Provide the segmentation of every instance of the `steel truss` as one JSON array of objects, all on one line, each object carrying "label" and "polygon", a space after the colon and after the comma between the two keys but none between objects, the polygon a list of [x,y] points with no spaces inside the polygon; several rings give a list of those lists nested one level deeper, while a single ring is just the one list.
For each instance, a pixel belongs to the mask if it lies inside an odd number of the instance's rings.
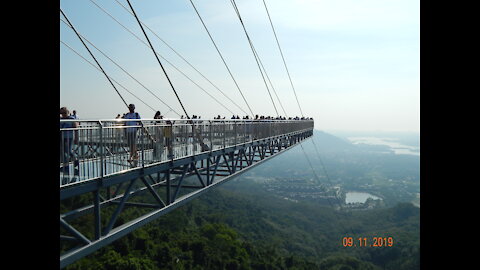
[{"label": "steel truss", "polygon": [[[149,167],[141,167],[135,170],[87,182],[60,190],[60,202],[87,194],[91,194],[91,203],[80,208],[72,209],[60,215],[60,226],[64,234],[59,235],[61,243],[70,242],[74,247],[60,255],[60,269],[126,235],[134,230],[183,205],[205,192],[231,179],[235,176],[281,153],[305,139],[313,135],[312,128],[279,136],[263,139],[197,155],[175,160]],[[149,210],[149,212],[134,219],[119,224],[119,216],[128,207],[136,207]],[[72,225],[78,217],[93,214],[93,223],[90,228],[90,238]],[[135,196],[146,193],[151,196]],[[102,216],[106,221],[102,227]],[[141,198],[147,201],[137,201]]]}]

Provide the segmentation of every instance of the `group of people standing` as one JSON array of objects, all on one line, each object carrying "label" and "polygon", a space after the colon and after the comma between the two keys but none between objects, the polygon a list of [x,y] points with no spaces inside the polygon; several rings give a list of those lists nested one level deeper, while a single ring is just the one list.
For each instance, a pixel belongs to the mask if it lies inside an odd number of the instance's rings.
[{"label": "group of people standing", "polygon": [[[297,117],[299,116],[293,117],[289,117],[279,116],[275,117],[271,116],[265,116],[261,115],[260,117],[257,113],[253,119],[255,121],[264,120],[313,120],[313,118],[305,117]],[[252,119],[248,115],[244,116],[241,119],[239,115],[232,115],[231,120],[240,119],[244,120],[248,120]],[[226,119],[226,117],[221,117],[220,115],[216,115],[218,116],[214,117],[214,120]]]},{"label": "group of people standing", "polygon": [[[140,121],[141,117],[138,112],[135,112],[135,104],[128,104],[128,112],[122,115],[118,114],[116,119],[125,119],[129,121],[123,121],[119,125],[123,126],[124,134],[130,153],[129,162],[136,162],[139,158],[137,151],[137,134],[140,129],[144,129],[144,134],[150,138],[153,143],[153,159],[159,161],[164,150],[164,146],[167,146],[168,158],[173,158],[172,139],[173,136],[172,131],[173,120],[164,118],[160,111],[156,112],[153,118],[155,120],[164,120],[163,125],[155,125],[147,130]],[[61,136],[61,162],[67,168],[69,162],[73,161],[75,167],[78,171],[78,160],[73,149],[73,145],[78,143],[78,130],[75,129],[79,126],[78,122],[72,121],[60,121],[60,128],[62,129]],[[252,120],[248,115],[241,118],[244,120],[263,121],[268,120],[313,120],[312,118],[304,117],[290,117],[288,118],[280,116],[275,117],[269,116],[263,116],[256,115]],[[72,110],[72,115],[66,107],[60,107],[60,119],[71,120],[75,120],[79,119],[76,110]],[[208,145],[204,145],[201,133],[194,130],[195,134],[195,140],[200,143],[203,149],[208,149]],[[193,114],[192,117],[184,118],[182,115],[181,119],[201,119],[201,117]],[[240,115],[233,115],[230,119],[240,119]],[[226,119],[218,115],[213,119]]]},{"label": "group of people standing", "polygon": [[[141,121],[133,121],[133,119],[142,119],[139,113],[135,111],[135,104],[129,104],[128,106],[129,112],[122,115],[117,114],[116,119],[129,119],[118,125],[124,126],[128,126],[125,130],[125,136],[127,140],[127,144],[130,150],[130,155],[129,162],[136,162],[139,158],[137,151],[137,134],[139,129],[143,129],[145,135],[149,137],[154,144],[153,147],[153,158],[156,160],[160,160],[164,145],[167,145],[168,155],[169,159],[173,157],[171,140],[172,136],[172,129],[170,125],[174,122],[173,121],[166,119],[167,126],[154,126],[153,128],[147,129],[142,125]],[[164,118],[160,111],[157,110],[153,118],[155,120]]]}]

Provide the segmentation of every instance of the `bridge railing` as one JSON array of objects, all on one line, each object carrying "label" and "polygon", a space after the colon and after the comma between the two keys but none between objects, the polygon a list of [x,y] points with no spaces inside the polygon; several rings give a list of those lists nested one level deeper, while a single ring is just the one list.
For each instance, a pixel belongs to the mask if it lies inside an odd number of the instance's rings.
[{"label": "bridge railing", "polygon": [[115,174],[141,167],[207,152],[230,147],[237,145],[305,130],[313,129],[313,120],[205,120],[195,119],[191,120],[179,119],[172,120],[158,119],[143,119],[139,120],[123,119],[113,120],[60,120],[60,187]]}]

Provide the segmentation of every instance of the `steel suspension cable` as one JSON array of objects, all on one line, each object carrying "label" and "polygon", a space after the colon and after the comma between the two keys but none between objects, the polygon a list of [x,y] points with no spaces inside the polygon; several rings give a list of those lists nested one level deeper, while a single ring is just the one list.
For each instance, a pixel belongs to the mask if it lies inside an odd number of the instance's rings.
[{"label": "steel suspension cable", "polygon": [[[171,110],[177,114],[179,117],[180,115],[180,114],[172,108],[165,102],[156,95],[149,89],[143,84],[134,77],[127,71],[121,66],[112,59],[85,37],[79,33],[77,32],[82,38],[99,52],[110,61],[119,68],[131,78],[135,81],[161,102]],[[60,20],[68,26],[61,18]]]},{"label": "steel suspension cable", "polygon": [[259,58],[253,46],[253,44],[248,34],[242,19],[239,11],[234,0],[230,0],[231,3],[239,19],[244,31],[255,59],[260,72],[270,98],[274,107],[276,113],[278,117],[279,115],[279,114],[274,102],[273,98],[271,94],[261,68],[259,62]]},{"label": "steel suspension cable", "polygon": [[[311,140],[313,144],[317,154],[317,156],[320,161],[323,170],[327,180],[332,187],[333,185],[330,179],[329,175],[323,162],[321,158],[315,143],[313,139],[313,137]],[[339,205],[340,209],[342,209],[340,201],[336,195],[335,193],[335,197],[337,201],[337,202]]]},{"label": "steel suspension cable", "polygon": [[[307,160],[310,167],[318,183],[320,183],[321,182],[310,160],[303,147],[302,143],[300,143],[301,148],[304,155]],[[349,231],[352,235],[354,235],[353,230],[349,227],[348,229],[343,226],[342,223],[339,223],[343,230],[345,232]],[[334,210],[334,207],[331,202],[327,195],[327,200],[331,208],[332,207]],[[340,204],[338,200],[337,200],[340,210],[342,210],[341,204]],[[332,182],[329,182],[331,186],[334,186],[330,183]],[[335,198],[337,198],[336,195],[336,191],[335,194]],[[336,213],[337,215],[337,212],[333,212]]]},{"label": "steel suspension cable", "polygon": [[[283,110],[285,116],[287,116],[287,114],[277,94],[272,82],[271,81],[262,62],[261,61],[259,57],[259,61],[262,68],[272,89],[273,90],[276,97],[282,109],[282,112]],[[256,54],[256,49],[255,52]]]},{"label": "steel suspension cable", "polygon": [[187,118],[189,118],[189,116],[185,108],[172,83],[161,62],[156,53],[154,48],[149,39],[139,19],[134,10],[134,9],[129,0],[127,0],[128,3],[138,23],[148,42],[154,54],[154,55],[163,71],[171,87]]},{"label": "steel suspension cable", "polygon": [[60,7],[60,11],[61,13],[67,21],[70,26],[80,40],[87,50],[92,57],[95,61],[101,70],[114,89],[122,100],[126,107],[128,108],[128,104],[127,103],[117,89],[106,73],[93,54],[83,40],[76,30],[61,8]]},{"label": "steel suspension cable", "polygon": [[[166,72],[166,71],[160,61],[157,54],[146,33],[139,19],[134,10],[134,9],[129,0],[127,0],[128,3],[136,19],[150,46],[153,52],[155,57],[160,65],[165,75],[169,82],[171,87],[175,94],[188,120],[190,118],[185,108],[182,103],[180,98],[177,93]],[[192,130],[195,135],[194,136],[199,140],[200,146],[201,144],[202,148],[210,149],[209,148],[204,142],[202,136],[195,127],[193,121],[191,122],[192,128]]]},{"label": "steel suspension cable", "polygon": [[280,100],[274,87],[272,82],[271,81],[261,60],[255,48],[252,43],[252,45],[253,51],[255,55],[258,59],[261,67],[262,68],[265,75],[278,101],[278,102],[280,105],[285,116],[287,116],[287,114]]},{"label": "steel suspension cable", "polygon": [[[172,63],[160,54],[158,52],[157,55],[165,61],[181,74],[187,79],[199,88],[211,98],[223,107],[228,111],[233,114],[233,112],[226,106],[218,100],[202,87],[194,81]],[[138,40],[146,46],[149,47],[149,45],[124,25],[103,8],[96,3],[92,0],[89,1],[93,4],[107,15],[112,19],[124,29],[132,35]],[[133,15],[130,10],[126,10],[131,13],[133,17]],[[242,111],[244,110],[239,107]],[[142,23],[145,27],[146,25]]]},{"label": "steel suspension cable", "polygon": [[254,118],[254,114],[244,95],[235,79],[226,62],[223,56],[217,46],[207,27],[197,9],[192,0],[189,0],[197,15],[205,29],[216,50],[224,64],[234,83],[239,91],[249,110],[252,116],[252,118]]},{"label": "steel suspension cable", "polygon": [[[327,179],[327,180],[332,187],[333,185],[330,178],[325,165],[324,164],[314,140],[312,136],[311,140],[313,145],[314,145],[315,151],[320,162],[322,166],[322,168],[324,172]],[[341,205],[340,200],[337,196],[336,192],[335,194],[335,197],[341,209],[342,209]],[[352,235],[354,234],[352,229],[350,228]]]},{"label": "steel suspension cable", "polygon": [[[156,37],[170,49],[179,57],[186,63],[202,77],[208,82],[216,89],[226,98],[231,102],[238,108],[243,112],[248,115],[248,113],[233,100],[229,97],[217,86],[203,74],[196,68],[178,52],[170,45],[164,40],[160,38],[158,34],[149,27],[145,23],[141,21],[142,25],[146,28]],[[114,1],[118,4],[133,16],[133,13],[129,10],[121,3],[117,0]],[[109,15],[113,19],[118,22],[116,19],[103,9],[99,7],[101,9]],[[170,62],[163,57],[162,57],[164,60],[171,64]],[[189,78],[194,84],[198,85]],[[98,6],[95,2],[94,4]],[[229,110],[229,112],[234,113]],[[93,0],[89,1],[93,2]],[[127,30],[130,32],[128,29]],[[178,70],[176,67],[175,68]]]},{"label": "steel suspension cable", "polygon": [[277,45],[279,49],[284,65],[285,68],[291,85],[297,102],[297,104],[300,110],[302,117],[304,116],[299,102],[298,99],[293,83],[288,69],[287,66],[284,56],[279,43],[278,38],[269,13],[265,0],[263,0],[264,5],[270,22],[271,27],[275,37]]},{"label": "steel suspension cable", "polygon": [[[102,72],[100,68],[99,68],[94,64],[88,60],[77,51],[70,46],[66,43],[61,40],[59,42],[68,48],[78,56],[95,68],[100,72]],[[133,96],[145,105],[151,109],[155,112],[156,110],[130,91],[116,80],[109,76],[111,80],[117,84],[130,94]]]}]

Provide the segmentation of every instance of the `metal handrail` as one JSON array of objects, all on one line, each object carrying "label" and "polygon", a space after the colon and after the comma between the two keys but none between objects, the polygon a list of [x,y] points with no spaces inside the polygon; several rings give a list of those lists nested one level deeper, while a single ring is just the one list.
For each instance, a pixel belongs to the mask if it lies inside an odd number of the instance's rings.
[{"label": "metal handrail", "polygon": [[[142,167],[170,161],[177,159],[226,148],[242,144],[284,135],[289,133],[312,129],[314,124],[313,120],[228,119],[117,119],[95,120],[61,119],[59,123],[66,123],[77,122],[77,128],[60,128],[60,187],[120,173]],[[137,126],[124,125],[133,121],[138,122]],[[129,133],[131,127],[135,127],[134,135]],[[139,159],[134,159],[136,154]]]}]

